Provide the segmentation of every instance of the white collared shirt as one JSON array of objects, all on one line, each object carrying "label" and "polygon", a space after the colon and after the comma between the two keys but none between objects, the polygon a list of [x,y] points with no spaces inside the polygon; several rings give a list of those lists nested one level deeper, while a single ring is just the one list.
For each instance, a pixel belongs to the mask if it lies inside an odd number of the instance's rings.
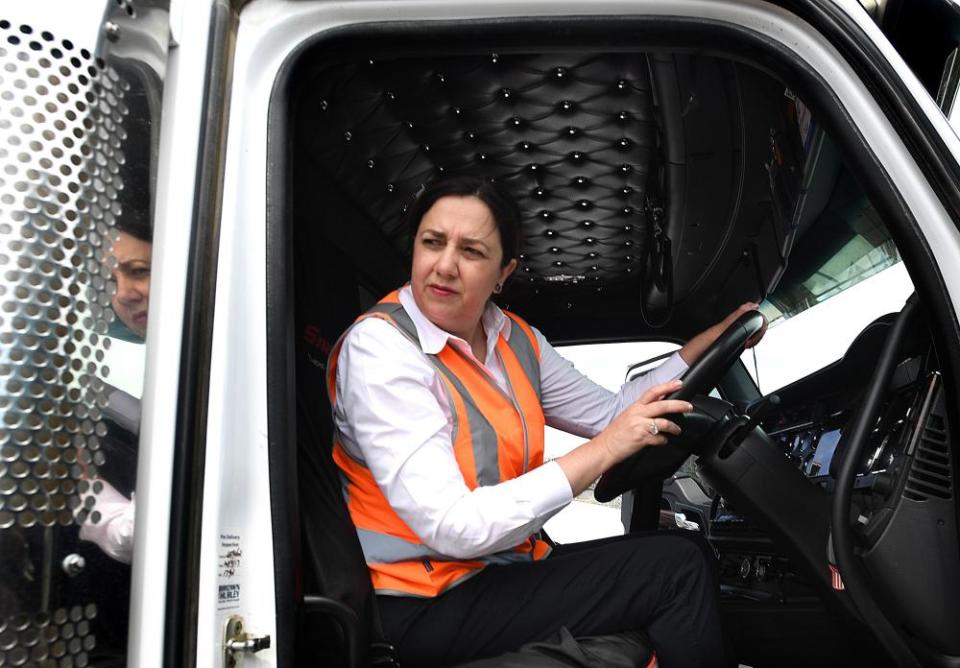
[{"label": "white collared shirt", "polygon": [[[557,462],[549,462],[510,481],[469,490],[453,454],[452,437],[453,414],[437,370],[422,353],[436,354],[449,344],[478,362],[504,390],[509,391],[494,349],[499,335],[509,336],[512,323],[495,304],[489,302],[481,321],[487,336],[486,359],[477,361],[468,342],[440,329],[425,317],[416,304],[409,286],[403,287],[398,298],[415,325],[421,350],[393,326],[379,318],[368,318],[353,326],[342,344],[337,371],[337,402],[333,418],[344,447],[364,460],[392,508],[429,548],[453,558],[470,559],[508,549],[523,541],[572,500],[572,489]],[[591,439],[651,386],[679,377],[688,367],[677,353],[654,370],[624,385],[618,393],[612,393],[581,374],[534,329],[540,348],[541,398],[547,425]]]}]

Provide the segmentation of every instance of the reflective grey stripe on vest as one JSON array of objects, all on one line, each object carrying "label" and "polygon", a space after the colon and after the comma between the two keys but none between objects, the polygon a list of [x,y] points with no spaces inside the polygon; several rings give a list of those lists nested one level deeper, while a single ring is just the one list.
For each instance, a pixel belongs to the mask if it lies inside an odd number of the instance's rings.
[{"label": "reflective grey stripe on vest", "polygon": [[532,342],[513,316],[507,315],[512,321],[511,331],[507,341],[511,349],[517,357],[519,363],[536,394],[537,398],[541,399],[539,358]]},{"label": "reflective grey stripe on vest", "polygon": [[414,323],[400,303],[378,303],[369,309],[366,313],[381,313],[390,316],[401,330],[420,347],[418,334]]},{"label": "reflective grey stripe on vest", "polygon": [[[457,376],[434,355],[425,355],[451,383],[463,399],[467,412],[466,416],[469,424],[478,486],[490,486],[500,482],[496,431],[476,406],[470,394]],[[419,341],[414,323],[401,304],[379,304],[371,310],[388,315],[393,319],[398,328],[414,341]],[[459,429],[459,420],[454,420],[455,428]]]},{"label": "reflective grey stripe on vest", "polygon": [[425,545],[413,543],[395,536],[366,529],[357,528],[357,533],[367,564],[390,563],[428,558],[435,559],[443,558]]},{"label": "reflective grey stripe on vest", "polygon": [[[423,353],[416,328],[411,318],[401,304],[382,304],[378,303],[366,313],[379,313],[389,316],[391,323],[415,345],[420,352],[432,362],[436,362],[435,356]],[[453,427],[451,436],[452,442],[456,441],[460,429],[459,421],[453,419]],[[453,399],[446,385],[442,385],[452,411]],[[475,422],[469,417],[471,425]]]},{"label": "reflective grey stripe on vest", "polygon": [[460,379],[434,355],[428,355],[433,363],[453,385],[462,398],[467,412],[478,487],[494,485],[500,482],[500,475],[498,459],[497,432],[476,406]]},{"label": "reflective grey stripe on vest", "polygon": [[364,467],[369,469],[362,455],[362,451],[357,443],[338,430],[335,431],[335,443],[338,442],[343,452],[355,462]]},{"label": "reflective grey stripe on vest", "polygon": [[[419,561],[425,559],[437,561],[460,561],[460,559],[442,555],[422,544],[416,544],[395,536],[370,530],[357,528],[357,533],[367,564],[386,564],[405,561]],[[481,562],[488,565],[513,563],[523,561],[531,561],[533,557],[533,551],[522,553],[511,550],[508,550],[489,555],[468,560]]]}]

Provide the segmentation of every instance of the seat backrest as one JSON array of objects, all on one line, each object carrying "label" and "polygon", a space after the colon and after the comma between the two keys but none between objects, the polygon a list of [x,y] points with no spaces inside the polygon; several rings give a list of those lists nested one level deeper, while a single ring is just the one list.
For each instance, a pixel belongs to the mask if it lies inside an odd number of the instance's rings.
[{"label": "seat backrest", "polygon": [[[321,240],[301,238],[295,243],[296,419],[299,500],[301,535],[302,591],[305,596],[318,595],[344,605],[356,615],[355,645],[362,652],[369,646],[374,610],[373,591],[359,542],[344,501],[338,470],[331,457],[332,435],[331,409],[326,389],[325,372],[328,352],[339,336],[361,312],[360,292],[354,272],[342,255]],[[313,665],[337,666],[347,664],[343,624],[323,614],[300,615],[307,626],[301,631],[309,651],[297,651],[303,659]],[[302,225],[300,235],[310,233]]]}]

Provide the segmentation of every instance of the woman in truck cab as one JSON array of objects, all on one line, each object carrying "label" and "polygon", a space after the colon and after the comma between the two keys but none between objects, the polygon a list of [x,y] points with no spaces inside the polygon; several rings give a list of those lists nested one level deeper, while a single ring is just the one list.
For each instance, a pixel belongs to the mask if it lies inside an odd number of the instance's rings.
[{"label": "woman in truck cab", "polygon": [[[108,451],[105,463],[98,473],[99,491],[94,495],[98,521],[87,518],[81,525],[80,538],[94,543],[111,558],[124,563],[130,563],[132,559],[135,513],[135,499],[133,493],[136,469],[136,445],[139,431],[140,411],[140,399],[108,384],[105,390],[107,397],[106,416],[110,422],[104,446]],[[145,337],[148,317],[151,265],[152,239],[148,225],[119,224],[117,234],[108,255],[116,291],[111,298],[111,306],[119,321],[140,341]]]},{"label": "woman in truck cab", "polygon": [[124,325],[141,339],[145,338],[148,315],[152,241],[149,228],[142,226],[129,226],[119,225],[119,232],[112,246],[110,254],[115,263],[111,270],[116,286],[116,291],[111,300],[111,305],[115,314]]},{"label": "woman in truck cab", "polygon": [[[536,329],[491,302],[518,264],[519,214],[517,207],[497,186],[478,178],[456,177],[427,186],[408,212],[414,233],[411,283],[382,299],[344,334],[331,353],[328,376],[335,420],[334,458],[342,471],[346,497],[376,591],[386,637],[396,646],[402,664],[445,665],[503,653],[567,628],[577,637],[643,629],[649,636],[663,666],[702,666],[723,664],[716,581],[707,546],[696,536],[664,532],[552,547],[540,537],[541,526],[609,468],[644,447],[663,447],[679,427],[664,416],[692,410],[689,402],[664,399],[681,386],[677,379],[738,314],[757,305],[747,303],[723,322],[698,335],[655,370],[612,393],[589,381],[560,356]],[[543,463],[544,424],[591,439],[559,459]]]}]

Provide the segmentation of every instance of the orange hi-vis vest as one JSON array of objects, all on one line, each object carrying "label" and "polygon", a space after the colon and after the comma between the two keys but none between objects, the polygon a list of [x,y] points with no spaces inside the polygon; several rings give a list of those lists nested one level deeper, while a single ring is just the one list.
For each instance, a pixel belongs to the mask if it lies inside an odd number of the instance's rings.
[{"label": "orange hi-vis vest", "polygon": [[[448,344],[437,355],[425,355],[437,370],[445,388],[453,415],[453,451],[466,485],[471,490],[514,478],[543,464],[544,417],[540,401],[539,344],[528,324],[509,312],[512,323],[509,339],[500,334],[495,349],[511,390],[505,393],[479,364]],[[549,545],[535,535],[510,550],[471,560],[447,558],[428,548],[390,506],[357,448],[346,448],[339,433],[334,435],[333,457],[341,472],[347,504],[358,534],[375,590],[379,593],[434,597],[478,572],[488,564],[541,559],[550,552]],[[355,321],[375,316],[392,324],[420,350],[419,338],[413,323],[401,304],[396,290]],[[331,403],[336,406],[336,368],[345,332],[332,349],[327,367],[327,381]]]}]

